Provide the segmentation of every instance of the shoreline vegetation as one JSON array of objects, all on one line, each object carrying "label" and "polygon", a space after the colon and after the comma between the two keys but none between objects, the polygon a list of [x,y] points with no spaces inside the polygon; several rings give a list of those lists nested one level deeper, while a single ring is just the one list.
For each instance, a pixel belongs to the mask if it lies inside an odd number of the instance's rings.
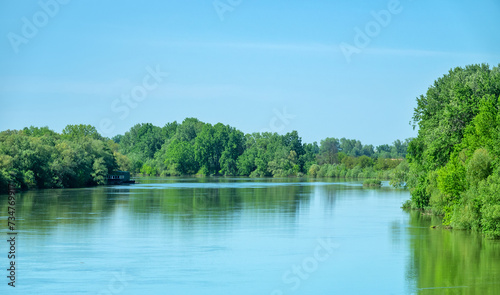
[{"label": "shoreline vegetation", "polygon": [[363,186],[366,187],[381,187],[382,185],[380,180],[374,179],[367,179],[363,181]]},{"label": "shoreline vegetation", "polygon": [[318,143],[303,143],[297,132],[293,131],[283,135],[275,133],[258,133],[246,134],[228,125],[204,123],[194,118],[187,118],[181,124],[174,122],[158,127],[151,124],[137,124],[123,135],[118,135],[111,139],[102,137],[92,125],[67,125],[60,135],[47,127],[27,127],[21,130],[7,130],[0,133],[0,193],[5,193],[9,184],[13,184],[17,189],[24,190],[35,188],[74,188],[107,184],[107,175],[117,171],[130,171],[133,175],[170,176],[236,176],[259,177],[292,177],[370,179],[390,180],[396,171],[404,170],[407,165],[404,160],[409,141],[396,140],[392,145],[385,144],[380,146],[364,145],[358,140],[342,138],[327,138]]},{"label": "shoreline vegetation", "polygon": [[363,145],[359,140],[342,138],[327,138],[318,143],[303,143],[296,130],[283,135],[275,133],[258,133],[246,134],[229,125],[204,123],[195,118],[186,118],[182,123],[172,122],[160,127],[148,123],[135,125],[127,132],[111,139],[102,137],[92,125],[67,125],[60,135],[47,127],[0,131],[0,193],[6,193],[9,183],[19,189],[93,186],[106,183],[107,175],[117,170],[129,171],[136,175],[175,176],[219,176],[340,178],[365,179],[364,186],[376,186],[380,180],[389,180],[392,186],[409,188],[411,197],[402,208],[420,210],[443,218],[443,227],[478,231],[490,238],[500,238],[500,68],[483,64],[454,68],[431,85],[425,94],[418,97],[412,120],[414,128],[418,127],[418,137],[403,141],[397,140],[391,145]]},{"label": "shoreline vegetation", "polygon": [[414,111],[413,122],[414,128],[418,126],[418,136],[411,141],[408,148],[407,161],[409,169],[406,174],[400,174],[395,181],[407,183],[412,198],[402,208],[421,210],[425,212],[443,217],[443,227],[479,231],[489,238],[500,238],[500,68],[482,64],[452,69],[449,73],[436,80],[426,93],[417,98],[417,106]]}]

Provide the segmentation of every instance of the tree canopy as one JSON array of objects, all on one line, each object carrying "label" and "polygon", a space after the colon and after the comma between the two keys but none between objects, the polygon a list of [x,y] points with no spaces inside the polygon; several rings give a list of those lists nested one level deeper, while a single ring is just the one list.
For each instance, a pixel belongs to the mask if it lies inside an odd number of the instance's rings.
[{"label": "tree canopy", "polygon": [[492,237],[500,237],[500,114],[500,69],[483,64],[456,68],[434,82],[425,95],[418,96],[412,124],[419,127],[418,136],[409,143],[408,151],[409,173],[405,176],[412,195],[411,206],[415,208],[429,209],[438,214],[444,215],[444,224],[459,228],[477,229]]},{"label": "tree canopy", "polygon": [[68,125],[60,135],[46,127],[39,128],[35,127],[24,128],[23,130],[8,130],[0,133],[0,187],[4,193],[7,185],[11,183],[22,189],[53,187],[79,187],[106,183],[108,173],[119,167],[111,147],[115,143],[102,137],[89,125]]},{"label": "tree canopy", "polygon": [[[304,143],[296,130],[283,135],[268,132],[245,134],[233,127],[219,123],[214,125],[202,122],[194,118],[187,118],[180,125],[176,122],[166,124],[164,127],[157,127],[150,124],[139,124],[133,127],[125,135],[113,137],[121,153],[128,156],[132,172],[153,175],[204,175],[272,177],[310,175],[311,165],[323,166],[328,165],[335,166],[339,173],[326,173],[325,167],[320,173],[313,173],[314,176],[346,177],[348,170],[358,167],[360,172],[349,176],[353,177],[377,177],[375,170],[383,171],[395,168],[405,156],[409,140],[402,141],[397,140],[391,145],[384,145],[385,149],[376,149],[371,145],[364,145],[358,140],[342,138],[327,138],[321,141],[320,146],[316,143]],[[363,169],[371,169],[369,174],[362,174]]]},{"label": "tree canopy", "polygon": [[195,118],[186,118],[182,123],[172,122],[160,127],[149,123],[137,124],[124,134],[115,136],[112,140],[102,137],[92,125],[67,125],[60,134],[45,127],[31,127],[20,130],[8,130],[0,133],[0,184],[4,193],[7,188],[7,183],[12,183],[22,189],[52,187],[80,187],[106,183],[107,175],[114,170],[126,170],[136,174],[169,176],[188,175],[275,177],[298,176],[308,175],[312,177],[369,177],[388,178],[392,170],[398,166],[406,154],[407,140],[403,142],[397,140],[391,145],[384,145],[384,149],[375,148],[371,145],[364,145],[358,140],[342,138],[327,138],[318,143],[304,143],[296,130],[282,135],[270,132],[246,134],[233,127],[219,123],[214,125],[202,122]]}]

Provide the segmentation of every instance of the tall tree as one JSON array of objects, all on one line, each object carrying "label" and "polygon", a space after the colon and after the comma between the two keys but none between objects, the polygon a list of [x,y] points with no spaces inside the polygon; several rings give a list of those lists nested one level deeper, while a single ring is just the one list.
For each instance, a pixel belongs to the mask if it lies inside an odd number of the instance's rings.
[{"label": "tall tree", "polygon": [[340,143],[338,139],[334,138],[327,138],[323,140],[321,140],[320,145],[318,157],[318,163],[321,164],[332,164],[339,163],[338,157],[338,153],[340,148]]}]

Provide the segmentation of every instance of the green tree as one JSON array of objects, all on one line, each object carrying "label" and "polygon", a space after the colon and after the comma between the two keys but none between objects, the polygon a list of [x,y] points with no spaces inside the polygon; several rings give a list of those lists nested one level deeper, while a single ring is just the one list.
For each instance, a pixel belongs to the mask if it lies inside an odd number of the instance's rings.
[{"label": "green tree", "polygon": [[462,228],[479,230],[489,237],[500,237],[500,197],[499,184],[500,168],[499,162],[500,122],[499,102],[500,96],[500,71],[498,67],[491,68],[487,65],[474,65],[463,68],[455,68],[434,83],[425,94],[418,98],[413,119],[415,124],[419,126],[418,137],[409,142],[407,158],[409,163],[409,171],[407,181],[412,197],[412,206],[419,208],[431,208],[435,213],[444,215],[443,223]]},{"label": "green tree", "polygon": [[173,175],[184,175],[195,174],[199,169],[199,164],[195,160],[195,156],[194,147],[188,142],[175,139],[169,144],[166,154],[165,162],[168,168],[168,174]]},{"label": "green tree", "polygon": [[323,140],[321,140],[320,145],[318,157],[318,163],[321,164],[332,164],[339,163],[338,157],[338,153],[340,148],[340,143],[338,139],[334,138],[327,138]]},{"label": "green tree", "polygon": [[[421,95],[418,99],[413,118],[413,124],[419,126],[418,137],[411,141],[408,148],[408,160],[410,164],[410,179],[412,195],[419,199],[420,206],[428,206],[429,196],[421,188],[426,186],[428,173],[446,165],[455,149],[461,142],[467,127],[479,112],[478,106],[483,97],[490,95],[497,98],[500,94],[500,72],[497,67],[492,69],[484,65],[473,65],[462,68],[456,68],[437,80],[428,90],[426,95]],[[417,192],[416,196],[413,191]]]},{"label": "green tree", "polygon": [[79,139],[85,137],[87,137],[98,140],[102,140],[103,138],[98,132],[96,128],[94,126],[82,124],[78,124],[80,125],[68,125],[64,128],[62,132],[62,136],[64,139],[73,140]]}]

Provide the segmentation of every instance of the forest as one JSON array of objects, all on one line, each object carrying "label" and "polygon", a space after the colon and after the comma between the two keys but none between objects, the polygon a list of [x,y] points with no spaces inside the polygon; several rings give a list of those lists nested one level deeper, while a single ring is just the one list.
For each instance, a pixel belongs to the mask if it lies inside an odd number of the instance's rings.
[{"label": "forest", "polygon": [[413,118],[414,129],[418,126],[418,136],[409,143],[407,156],[408,168],[397,175],[399,183],[406,182],[411,192],[411,200],[404,206],[428,211],[443,216],[443,225],[459,229],[470,229],[484,233],[487,237],[500,238],[500,103],[500,69],[483,64],[456,68],[437,80],[430,86],[425,95],[418,96]]},{"label": "forest", "polygon": [[129,158],[129,165],[121,168],[140,174],[173,176],[182,175],[203,175],[269,177],[303,176],[307,174],[314,177],[375,177],[378,171],[386,171],[397,166],[405,156],[409,140],[403,141],[397,140],[391,145],[382,145],[375,148],[371,145],[363,145],[359,140],[340,138],[327,138],[318,143],[304,143],[296,131],[281,135],[274,133],[260,133],[246,134],[228,125],[204,123],[194,118],[187,118],[180,125],[176,122],[170,123],[161,128],[150,124],[137,124],[124,134],[114,137],[113,141],[119,145],[118,151]]},{"label": "forest", "polygon": [[59,134],[46,127],[39,128],[35,127],[24,128],[23,130],[8,130],[0,133],[0,187],[4,193],[10,183],[18,189],[40,188],[83,187],[106,183],[108,173],[118,168],[120,162],[126,157],[111,149],[116,148],[112,143],[101,136],[94,127],[87,125],[69,125]]},{"label": "forest", "polygon": [[215,176],[285,177],[294,176],[390,179],[395,168],[406,165],[405,158],[409,140],[397,140],[391,145],[385,144],[380,146],[364,145],[358,140],[342,138],[327,138],[318,143],[303,143],[296,130],[283,135],[275,133],[260,133],[246,134],[229,125],[204,123],[195,118],[186,118],[182,123],[172,122],[160,127],[148,123],[135,125],[123,135],[118,135],[111,139],[102,137],[92,125],[67,125],[60,134],[45,127],[27,127],[22,130],[7,130],[0,133],[0,187],[5,194],[9,183],[22,190],[33,188],[71,188],[106,184],[107,175],[117,170],[131,171],[135,175],[179,176],[184,175]]}]

